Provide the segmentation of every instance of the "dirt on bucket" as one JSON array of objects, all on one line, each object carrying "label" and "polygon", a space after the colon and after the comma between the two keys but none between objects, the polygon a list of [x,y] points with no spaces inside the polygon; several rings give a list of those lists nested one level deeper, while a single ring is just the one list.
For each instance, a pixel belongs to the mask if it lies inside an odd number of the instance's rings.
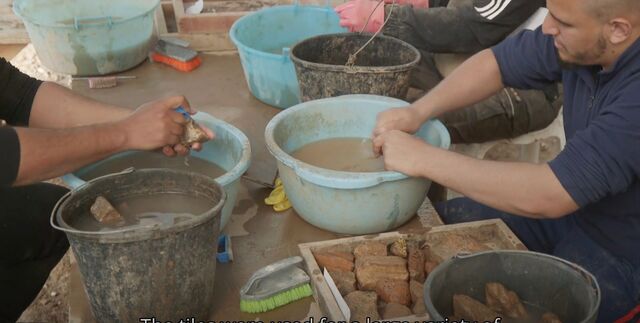
[{"label": "dirt on bucket", "polygon": [[368,34],[349,33],[325,35],[310,38],[299,43],[292,49],[291,56],[296,68],[296,72],[303,101],[349,94],[375,94],[405,99],[409,86],[410,72],[420,59],[420,52],[409,44],[394,38],[378,35],[363,49],[359,52],[353,66],[346,66],[350,56],[355,53],[370,40],[372,35]]}]

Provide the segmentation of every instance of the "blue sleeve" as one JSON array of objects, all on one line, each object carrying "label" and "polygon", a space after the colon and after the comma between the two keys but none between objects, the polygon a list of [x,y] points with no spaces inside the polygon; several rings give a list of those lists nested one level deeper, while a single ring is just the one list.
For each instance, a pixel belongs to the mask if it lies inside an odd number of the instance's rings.
[{"label": "blue sleeve", "polygon": [[[563,186],[580,207],[599,200],[608,195],[614,195],[626,191],[640,175],[640,134],[640,98],[630,89],[626,89],[627,94],[622,94],[613,104],[607,107],[591,122],[587,128],[577,132],[568,142],[564,150],[553,160],[549,164],[552,170]],[[635,82],[636,90],[639,84]]]},{"label": "blue sleeve", "polygon": [[541,27],[533,31],[526,30],[516,35],[509,37],[499,44],[493,47],[492,49],[499,65],[503,82],[506,86],[523,89],[543,89],[550,84],[562,80],[562,71],[556,49],[553,42],[553,38],[542,33]]}]

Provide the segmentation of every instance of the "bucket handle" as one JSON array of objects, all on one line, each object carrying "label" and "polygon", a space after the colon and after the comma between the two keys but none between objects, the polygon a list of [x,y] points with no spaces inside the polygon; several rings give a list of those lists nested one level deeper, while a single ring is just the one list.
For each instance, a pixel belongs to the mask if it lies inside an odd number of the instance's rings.
[{"label": "bucket handle", "polygon": [[50,220],[50,223],[53,228],[64,232],[68,231],[68,229],[60,227],[56,222],[56,215],[58,212],[59,207],[69,198],[72,192],[73,191],[69,191],[58,200],[53,208]]},{"label": "bucket handle", "polygon": [[106,20],[106,25],[110,28],[111,28],[113,24],[113,20],[111,16],[88,16],[86,17],[74,17],[74,27],[76,30],[80,30],[82,25],[104,25],[104,21]]}]

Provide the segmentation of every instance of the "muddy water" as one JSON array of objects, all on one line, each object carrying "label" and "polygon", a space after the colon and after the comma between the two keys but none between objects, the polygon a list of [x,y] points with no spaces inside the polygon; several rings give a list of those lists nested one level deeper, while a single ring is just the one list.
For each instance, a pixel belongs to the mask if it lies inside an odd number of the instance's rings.
[{"label": "muddy water", "polygon": [[341,171],[358,172],[373,172],[384,171],[384,165],[382,157],[376,158],[373,153],[371,140],[364,138],[333,138],[315,142],[304,146],[290,154],[295,158],[309,164],[322,168]]},{"label": "muddy water", "polygon": [[213,178],[217,178],[227,172],[215,164],[193,156],[183,157],[167,157],[162,154],[154,152],[136,152],[109,161],[96,168],[82,174],[78,177],[86,181],[112,173],[116,173],[131,167],[138,169],[153,168],[165,168],[177,170],[188,171],[202,174]]},{"label": "muddy water", "polygon": [[118,210],[124,219],[124,222],[112,224],[104,224],[99,222],[88,212],[74,219],[69,225],[76,229],[86,231],[94,231],[104,232],[127,227],[127,229],[152,227],[165,228],[170,227],[180,222],[192,219],[198,216],[213,207],[212,202],[202,199],[180,194],[170,193],[158,194],[150,196],[140,196],[128,198],[122,201],[110,201],[114,207]]}]

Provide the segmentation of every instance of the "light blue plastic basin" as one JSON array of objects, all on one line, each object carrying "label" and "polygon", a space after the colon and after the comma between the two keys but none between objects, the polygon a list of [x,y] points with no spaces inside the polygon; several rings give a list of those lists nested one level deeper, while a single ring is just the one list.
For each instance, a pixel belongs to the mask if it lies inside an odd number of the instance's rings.
[{"label": "light blue plastic basin", "polygon": [[101,75],[125,70],[135,66],[144,60],[148,55],[153,26],[154,11],[159,4],[159,0],[98,0],[94,1],[78,0],[14,0],[14,13],[22,19],[39,58],[46,67],[56,72],[75,75]]},{"label": "light blue plastic basin", "polygon": [[[371,136],[378,113],[393,107],[407,106],[407,102],[397,99],[373,95],[348,95],[305,102],[290,108],[276,115],[266,127],[265,136],[267,146],[272,155],[277,159],[279,173],[292,206],[303,219],[317,227],[337,233],[352,234],[367,234],[391,230],[407,222],[415,213],[422,203],[431,184],[429,180],[421,178],[410,178],[398,172],[380,172],[362,173],[335,171],[316,167],[293,158],[290,154],[304,145],[321,140],[332,138],[355,137],[367,138]],[[444,125],[439,120],[430,120],[421,127],[417,136],[438,147],[448,149],[450,145],[450,137]]]},{"label": "light blue plastic basin", "polygon": [[[203,112],[199,112],[193,117],[197,122],[211,129],[215,132],[216,136],[214,140],[206,142],[200,152],[192,151],[190,155],[212,162],[227,171],[225,174],[215,179],[225,190],[227,195],[227,199],[221,214],[221,219],[220,230],[222,230],[228,222],[237,199],[237,195],[241,177],[250,166],[251,154],[250,144],[248,138],[239,130],[233,126],[221,120],[215,118],[210,115]],[[84,174],[112,160],[120,157],[124,154],[129,154],[133,152],[125,152],[110,157],[63,176],[63,181],[68,185],[75,189],[87,183],[79,177]]]},{"label": "light blue plastic basin", "polygon": [[277,6],[263,9],[243,17],[235,22],[230,31],[230,37],[238,50],[246,81],[251,92],[256,98],[265,103],[282,109],[287,108],[300,102],[300,95],[294,66],[289,56],[290,48],[298,42],[313,36],[342,32],[347,30],[339,26],[339,18],[332,7],[304,6],[298,5],[297,0],[295,5]]}]

